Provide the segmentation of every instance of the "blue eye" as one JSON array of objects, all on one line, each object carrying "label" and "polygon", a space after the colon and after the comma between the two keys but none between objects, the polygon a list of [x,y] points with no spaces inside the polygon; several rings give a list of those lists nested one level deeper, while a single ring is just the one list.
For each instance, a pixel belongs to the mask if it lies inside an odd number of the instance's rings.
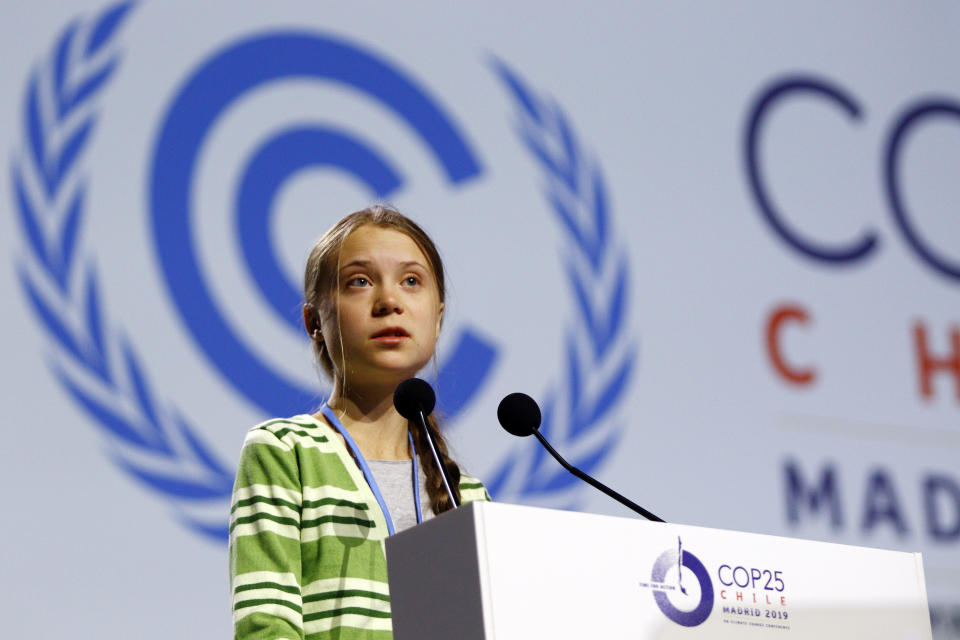
[{"label": "blue eye", "polygon": [[411,276],[407,276],[409,277],[405,278],[404,283],[409,286],[415,286],[420,284],[420,282],[418,278]]},{"label": "blue eye", "polygon": [[347,281],[347,286],[355,286],[364,287],[369,284],[369,280],[364,277],[356,277]]}]

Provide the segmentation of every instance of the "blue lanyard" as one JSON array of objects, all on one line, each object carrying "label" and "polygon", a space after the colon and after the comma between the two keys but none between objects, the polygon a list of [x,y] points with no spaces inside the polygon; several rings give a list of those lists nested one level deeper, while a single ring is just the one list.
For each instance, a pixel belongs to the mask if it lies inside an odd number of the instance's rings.
[{"label": "blue lanyard", "polygon": [[[367,462],[347,430],[342,424],[328,404],[325,403],[320,409],[323,414],[343,438],[346,443],[364,476],[379,505],[387,523],[388,535],[393,535],[396,531],[384,498],[381,493],[375,478]],[[412,455],[412,470],[415,507],[418,524],[422,522],[422,515],[420,501],[418,470],[419,470],[417,454],[413,441],[412,435],[408,430],[408,441]]]}]

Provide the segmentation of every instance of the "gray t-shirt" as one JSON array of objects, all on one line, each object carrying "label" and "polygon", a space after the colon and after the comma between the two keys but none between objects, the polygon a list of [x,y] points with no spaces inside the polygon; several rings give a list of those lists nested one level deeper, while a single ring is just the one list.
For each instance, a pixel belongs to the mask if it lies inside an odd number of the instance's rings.
[{"label": "gray t-shirt", "polygon": [[[392,518],[396,533],[417,524],[412,477],[412,462],[408,460],[367,460],[368,464],[372,472]],[[425,521],[434,517],[425,485],[426,478],[422,468],[418,468],[418,478],[422,519]]]}]

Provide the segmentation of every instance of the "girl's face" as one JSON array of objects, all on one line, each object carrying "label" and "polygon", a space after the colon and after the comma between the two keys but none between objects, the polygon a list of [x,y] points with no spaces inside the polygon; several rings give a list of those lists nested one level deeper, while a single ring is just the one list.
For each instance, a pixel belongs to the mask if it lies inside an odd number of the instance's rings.
[{"label": "girl's face", "polygon": [[364,225],[354,230],[345,240],[341,252],[337,285],[332,301],[337,315],[323,319],[321,329],[327,348],[337,369],[345,363],[347,379],[355,384],[394,383],[413,376],[428,363],[433,354],[440,329],[443,309],[434,275],[424,254],[409,236],[392,228]]}]

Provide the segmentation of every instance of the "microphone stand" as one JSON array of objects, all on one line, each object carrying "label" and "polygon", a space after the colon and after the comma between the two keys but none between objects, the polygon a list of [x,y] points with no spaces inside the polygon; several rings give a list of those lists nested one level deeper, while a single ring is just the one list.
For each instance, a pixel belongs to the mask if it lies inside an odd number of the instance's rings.
[{"label": "microphone stand", "polygon": [[421,408],[417,412],[435,463],[440,471],[441,477],[445,488],[455,509],[460,508],[460,503],[452,489],[446,468],[443,463],[432,434],[429,429],[426,417]]},{"label": "microphone stand", "polygon": [[548,442],[538,429],[534,428],[532,432],[553,457],[567,470],[577,477],[586,482],[640,515],[651,521],[660,522],[666,522],[662,519],[613,490],[604,485],[565,461]]}]

